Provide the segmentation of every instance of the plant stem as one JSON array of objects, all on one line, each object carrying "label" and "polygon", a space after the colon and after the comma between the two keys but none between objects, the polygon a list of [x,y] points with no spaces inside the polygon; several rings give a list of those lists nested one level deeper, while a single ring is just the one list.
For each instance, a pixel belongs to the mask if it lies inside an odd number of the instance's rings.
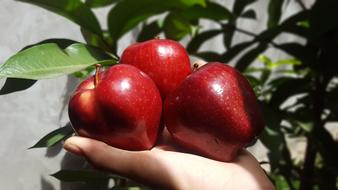
[{"label": "plant stem", "polygon": [[305,160],[303,168],[301,175],[300,184],[300,190],[309,190],[312,188],[313,184],[312,182],[314,170],[314,163],[316,154],[316,150],[314,148],[313,138],[311,134],[308,138],[307,136],[307,145],[305,155]]},{"label": "plant stem", "polygon": [[240,28],[236,27],[235,30],[244,34],[249,35],[247,36],[257,37],[257,34],[254,33]]},{"label": "plant stem", "polygon": [[99,81],[99,76],[100,72],[101,64],[96,64],[95,66],[96,70],[95,73],[94,86],[96,87],[98,85]]},{"label": "plant stem", "polygon": [[305,156],[305,160],[303,168],[301,175],[300,190],[311,190],[313,186],[313,182],[315,166],[315,160],[317,152],[315,144],[315,135],[322,127],[323,129],[323,122],[321,118],[322,113],[324,108],[324,102],[325,86],[323,80],[322,74],[320,68],[317,69],[318,72],[315,77],[315,88],[313,92],[313,105],[314,125],[312,130],[308,136],[307,137],[307,144]]},{"label": "plant stem", "polygon": [[[236,31],[247,35],[253,37],[257,37],[258,35],[249,31],[236,27],[235,28]],[[267,42],[267,43],[272,45],[273,46],[277,48],[279,48],[278,44],[277,44],[271,40],[272,41]]]}]

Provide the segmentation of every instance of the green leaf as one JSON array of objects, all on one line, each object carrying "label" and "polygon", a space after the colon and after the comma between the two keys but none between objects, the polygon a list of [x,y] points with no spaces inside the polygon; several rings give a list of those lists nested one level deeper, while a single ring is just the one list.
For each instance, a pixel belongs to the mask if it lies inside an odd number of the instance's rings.
[{"label": "green leaf", "polygon": [[89,66],[97,63],[106,62],[114,62],[111,57],[106,54],[100,50],[78,43],[72,45],[62,50],[57,44],[53,43],[48,43],[46,44],[38,45],[25,50],[18,53],[13,56],[6,61],[0,68],[0,78],[6,77],[17,78],[21,78],[32,79],[36,80],[57,77],[63,75],[72,73],[83,69]]},{"label": "green leaf", "polygon": [[[167,3],[171,4],[175,4],[181,8],[185,8],[190,7],[195,5],[199,5],[205,7],[207,3],[207,1],[205,0],[170,0],[173,1],[169,3],[169,2]],[[163,0],[162,3],[165,3]]]},{"label": "green leaf", "polygon": [[254,88],[258,86],[259,84],[260,86],[260,82],[256,77],[249,75],[245,75],[246,79],[249,81],[250,85]]},{"label": "green leaf", "polygon": [[262,64],[263,62],[265,66],[271,65],[272,64],[272,60],[268,57],[264,55],[259,55],[258,58],[258,60],[262,62]]},{"label": "green leaf", "polygon": [[51,147],[57,144],[63,140],[67,138],[72,135],[74,131],[73,130],[69,122],[65,127],[62,127],[55,130],[51,132],[46,135],[36,143],[36,144],[29,148],[29,149],[36,148],[47,147]]},{"label": "green leaf", "polygon": [[2,87],[0,91],[0,95],[3,95],[15,92],[20,91],[27,89],[32,86],[36,83],[36,80],[22,79],[11,78],[7,78],[3,87]]},{"label": "green leaf", "polygon": [[151,16],[162,13],[171,9],[178,8],[187,8],[194,5],[200,5],[205,6],[205,0],[173,0],[169,1],[149,0],[124,0],[115,5],[109,13],[108,18],[108,26],[111,36],[115,41],[138,24]]},{"label": "green leaf", "polygon": [[62,170],[50,175],[61,181],[68,182],[84,182],[91,183],[103,181],[107,180],[111,178],[115,178],[119,179],[124,178],[116,175],[100,172],[87,170]]},{"label": "green leaf", "polygon": [[165,19],[163,28],[166,38],[178,41],[185,37],[187,35],[192,33],[192,30],[189,21],[184,18],[181,14],[175,12],[171,12]]},{"label": "green leaf", "polygon": [[102,7],[110,5],[119,1],[121,0],[86,0],[85,3],[88,6],[94,8]]},{"label": "green leaf", "polygon": [[35,46],[44,44],[49,43],[54,43],[58,45],[59,47],[63,49],[75,43],[79,43],[79,42],[72,40],[68,39],[56,38],[50,38],[52,39],[47,39],[34,44],[29,45],[20,50],[20,52],[26,49],[28,49]]},{"label": "green leaf", "polygon": [[263,67],[248,67],[250,68],[246,68],[244,72],[248,74],[253,73],[260,73],[264,71],[266,69]]},{"label": "green leaf", "polygon": [[268,7],[268,15],[269,13],[268,21],[268,25],[267,23],[268,28],[270,28],[274,27],[278,25],[281,17],[283,2],[284,4],[284,0],[270,0]]},{"label": "green leaf", "polygon": [[243,56],[239,59],[235,67],[240,71],[244,71],[259,55],[260,54],[265,51],[268,47],[266,44],[259,44],[258,46],[254,48],[249,51]]},{"label": "green leaf", "polygon": [[82,27],[100,36],[102,35],[102,31],[98,21],[96,17],[92,11],[80,0],[70,0],[72,1],[66,0],[17,0],[24,2],[36,5],[46,9],[60,15],[65,17],[81,26]]},{"label": "green leaf", "polygon": [[240,17],[245,18],[252,19],[256,19],[256,12],[252,9],[250,9],[246,11],[241,15],[240,16]]},{"label": "green leaf", "polygon": [[103,36],[103,38],[94,33],[89,31],[84,28],[81,27],[81,33],[83,37],[87,43],[88,44],[92,46],[94,46],[109,52],[114,52],[114,47],[110,47],[103,39],[105,38]]},{"label": "green leaf", "polygon": [[149,24],[145,25],[142,29],[137,38],[137,41],[140,42],[152,39],[158,35],[162,30],[158,21],[154,21]]},{"label": "green leaf", "polygon": [[185,18],[186,18],[189,20],[193,20],[202,18],[217,21],[221,21],[226,20],[232,17],[232,15],[230,11],[227,8],[220,5],[216,3],[208,2],[207,2],[206,6],[202,7],[204,6],[197,5],[181,11]]},{"label": "green leaf", "polygon": [[[257,58],[266,66],[266,69],[271,70],[272,70],[281,66],[286,65],[293,66],[297,65],[301,65],[301,62],[297,59],[283,59],[279,60],[276,62],[272,62],[272,60],[266,56],[265,55],[261,55]],[[285,72],[289,72],[291,70],[280,70],[275,72],[281,72],[281,73]],[[296,71],[292,70],[291,69],[292,73],[296,74]]]},{"label": "green leaf", "polygon": [[209,30],[198,34],[193,38],[192,39],[187,46],[187,50],[189,53],[193,53],[197,52],[202,44],[208,40],[222,33],[222,30],[216,29],[214,30]]},{"label": "green leaf", "polygon": [[301,65],[301,62],[297,59],[282,59],[280,60],[276,61],[278,62],[273,63],[273,67],[279,67],[283,65],[293,65],[293,66],[297,65]]},{"label": "green leaf", "polygon": [[261,74],[260,79],[261,83],[264,84],[267,82],[271,75],[271,70],[269,70],[265,69]]},{"label": "green leaf", "polygon": [[276,189],[281,190],[289,190],[290,188],[287,181],[284,176],[280,175],[275,175],[274,174],[273,179]]},{"label": "green leaf", "polygon": [[[0,91],[0,95],[8,94],[11,93],[24,90],[29,88],[35,84],[36,80],[25,79],[11,78],[7,78],[5,83],[3,87],[2,87]],[[64,48],[74,43],[78,43],[77,42],[72,40],[66,39],[46,39],[48,40],[44,40],[33,45],[29,45],[25,47],[21,50],[19,51],[22,51],[29,48],[40,44],[49,43],[56,43],[59,47]]]}]

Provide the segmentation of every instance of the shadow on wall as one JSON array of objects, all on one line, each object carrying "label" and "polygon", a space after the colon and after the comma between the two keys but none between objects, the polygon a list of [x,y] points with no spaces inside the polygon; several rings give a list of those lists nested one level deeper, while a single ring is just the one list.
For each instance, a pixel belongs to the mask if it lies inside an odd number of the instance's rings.
[{"label": "shadow on wall", "polygon": [[[93,190],[91,189],[100,190],[109,190],[108,180],[104,181],[100,181],[100,183],[92,183],[70,182],[60,182],[60,188],[56,188],[42,176],[41,176],[40,180],[41,184],[41,190],[54,190],[58,189],[63,190]],[[74,155],[75,154],[66,153],[61,162],[60,166],[60,170],[94,170],[94,168],[82,157]],[[68,121],[68,116],[67,112],[68,106],[68,102],[71,95],[78,84],[79,84],[80,80],[72,76],[68,76],[65,88],[65,92],[63,98],[63,105],[60,111],[59,118],[60,123],[66,117]],[[57,156],[61,152],[62,148],[62,144],[59,143],[55,146],[47,148],[46,152],[45,157],[50,158]]]},{"label": "shadow on wall", "polygon": [[[74,170],[94,170],[88,162],[82,157],[76,156],[72,154],[68,153],[66,153],[61,163],[61,169]],[[101,181],[98,183],[77,183],[71,182],[69,183],[65,182],[61,182],[61,185],[60,190],[94,190],[92,189],[99,190],[109,190],[108,184],[109,180],[104,180],[106,181]]]}]

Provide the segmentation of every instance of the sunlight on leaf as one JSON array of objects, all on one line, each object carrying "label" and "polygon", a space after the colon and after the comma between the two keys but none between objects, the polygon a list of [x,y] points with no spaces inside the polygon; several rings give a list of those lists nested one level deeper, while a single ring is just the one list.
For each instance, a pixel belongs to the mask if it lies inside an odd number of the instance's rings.
[{"label": "sunlight on leaf", "polygon": [[16,54],[9,58],[0,68],[0,78],[5,77],[35,79],[35,80],[42,79],[57,77],[75,72],[83,69],[91,65],[98,63],[112,62],[116,62],[116,60],[112,60],[112,58],[101,50],[82,44],[78,43],[73,44],[62,50],[57,44],[53,43],[48,43],[46,44],[38,45],[27,49]]},{"label": "sunlight on leaf", "polygon": [[55,145],[73,134],[74,131],[73,130],[69,122],[65,127],[62,127],[55,130],[51,132],[38,141],[36,144],[29,148],[29,149],[36,148],[47,147],[51,147]]}]

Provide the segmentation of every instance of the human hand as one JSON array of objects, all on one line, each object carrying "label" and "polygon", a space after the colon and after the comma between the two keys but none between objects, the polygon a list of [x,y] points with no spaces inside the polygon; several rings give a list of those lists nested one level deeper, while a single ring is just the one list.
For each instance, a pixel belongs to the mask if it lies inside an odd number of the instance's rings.
[{"label": "human hand", "polygon": [[233,162],[223,162],[217,161],[192,154],[181,152],[177,147],[173,146],[167,141],[163,141],[157,146],[150,150],[144,151],[128,151],[115,148],[97,140],[81,137],[71,137],[65,141],[64,147],[67,151],[83,156],[95,166],[135,180],[155,189],[178,189],[182,190],[189,189],[200,190],[211,189],[216,190],[220,189],[243,190],[271,190],[275,189],[270,181],[267,177],[257,161],[250,153],[245,150],[240,152],[237,159]]}]

